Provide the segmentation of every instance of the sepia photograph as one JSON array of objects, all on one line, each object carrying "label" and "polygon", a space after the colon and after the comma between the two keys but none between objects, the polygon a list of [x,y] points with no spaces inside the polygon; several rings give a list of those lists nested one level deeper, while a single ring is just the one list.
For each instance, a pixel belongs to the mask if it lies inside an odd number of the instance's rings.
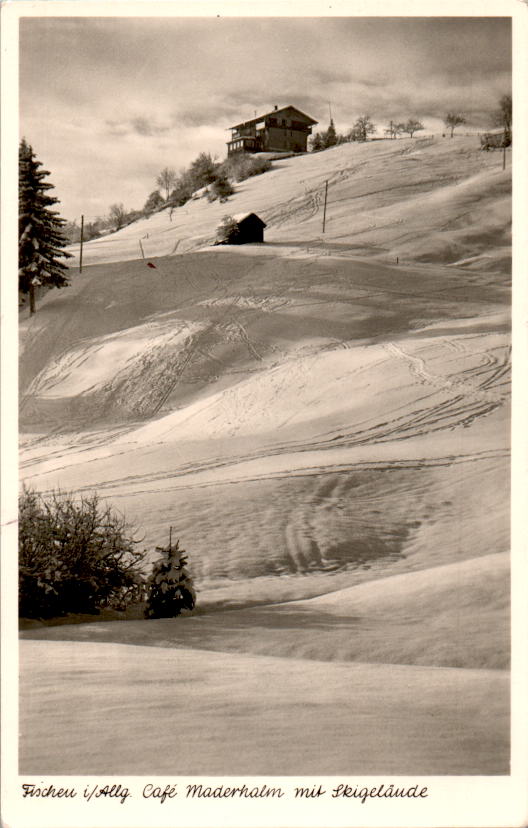
[{"label": "sepia photograph", "polygon": [[[281,798],[274,778],[311,778],[294,789],[296,799],[344,799],[418,799],[432,777],[509,778],[512,772],[511,711],[511,526],[512,170],[517,138],[512,99],[512,14],[440,16],[178,14],[178,4],[167,3],[167,13],[92,11],[82,2],[79,11],[21,14],[18,23],[18,290],[18,553],[18,770],[25,797],[62,796],[48,788],[54,777],[94,777],[104,799],[103,780],[138,776],[144,799],[162,796],[146,777],[189,778],[180,789],[187,800]],[[374,793],[362,794],[361,777],[379,778]]]}]

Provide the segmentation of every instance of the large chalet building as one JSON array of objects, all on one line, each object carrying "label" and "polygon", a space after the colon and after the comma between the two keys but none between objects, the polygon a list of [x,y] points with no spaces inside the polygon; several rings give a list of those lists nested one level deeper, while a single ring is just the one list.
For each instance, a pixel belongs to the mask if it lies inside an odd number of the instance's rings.
[{"label": "large chalet building", "polygon": [[250,120],[230,127],[231,131],[231,139],[227,142],[228,156],[243,151],[251,153],[258,152],[307,152],[307,139],[311,133],[311,128],[319,122],[292,106],[287,106],[281,109],[276,106],[273,111]]}]

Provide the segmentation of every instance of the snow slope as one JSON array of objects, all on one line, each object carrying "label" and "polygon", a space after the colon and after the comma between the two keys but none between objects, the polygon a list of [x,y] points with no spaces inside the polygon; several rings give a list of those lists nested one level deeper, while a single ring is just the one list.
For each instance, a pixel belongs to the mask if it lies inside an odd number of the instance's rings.
[{"label": "snow slope", "polygon": [[[402,745],[395,765],[399,772],[502,773],[507,769],[507,694],[509,583],[509,377],[510,373],[509,174],[496,154],[479,152],[473,137],[454,140],[420,139],[341,146],[322,153],[280,160],[272,171],[243,183],[226,205],[199,200],[156,216],[86,245],[83,274],[74,271],[70,288],[46,294],[34,318],[21,318],[21,477],[39,490],[98,491],[140,528],[147,550],[166,542],[171,525],[187,550],[199,592],[198,614],[173,621],[108,621],[27,629],[22,648],[25,724],[21,765],[26,773],[68,768],[66,742],[88,724],[83,772],[164,770],[146,742],[144,757],[129,768],[125,722],[136,720],[140,703],[150,726],[160,709],[173,716],[163,683],[148,702],[135,696],[130,671],[138,657],[153,682],[171,655],[151,647],[178,648],[187,690],[208,682],[190,720],[199,723],[221,688],[231,695],[222,708],[236,735],[227,753],[219,753],[203,731],[189,770],[234,768],[243,746],[254,772],[270,772],[272,756],[286,769],[292,760],[289,744],[306,729],[301,708],[284,731],[267,739],[247,726],[245,707],[262,716],[262,700],[249,701],[259,680],[280,684],[270,706],[282,722],[297,700],[321,692],[320,705],[339,707],[338,732],[357,727],[364,763],[356,771],[391,772],[385,747],[368,736],[368,718],[388,715],[387,738]],[[93,692],[107,680],[126,704],[118,727],[121,761],[106,746],[87,709],[80,718],[76,701],[88,669]],[[207,247],[223,214],[254,210],[267,222],[266,243],[233,249]],[[355,771],[350,752],[329,726],[321,743],[318,772]],[[54,750],[44,755],[48,725],[37,727],[38,714],[58,693],[65,710]],[[437,722],[424,742],[402,740],[413,698],[419,708],[415,734],[433,712]],[[322,189],[330,181],[326,234],[321,235]],[[322,660],[329,681],[323,692],[313,678]],[[241,687],[238,695],[218,677],[222,671]],[[81,649],[73,668],[67,662],[75,645]],[[104,660],[114,654],[124,673]],[[492,706],[496,715],[482,717],[477,711]],[[246,732],[256,734],[249,750]],[[151,265],[141,258],[139,240]]]},{"label": "snow slope", "polygon": [[[21,648],[33,665],[30,675],[22,674],[21,763],[25,775],[54,774],[180,776],[221,774],[247,776],[304,775],[401,774],[402,765],[409,775],[443,774],[447,756],[452,760],[450,774],[508,773],[508,680],[500,671],[480,671],[356,664],[324,664],[325,681],[321,682],[321,664],[300,659],[235,656],[204,652],[150,648],[118,644],[24,641]],[[51,674],[61,703],[48,706]]]},{"label": "snow slope", "polygon": [[[265,234],[266,242],[294,248],[325,243],[325,250],[349,251],[393,262],[397,256],[408,261],[454,263],[467,255],[479,255],[482,263],[489,257],[506,267],[509,255],[510,170],[502,171],[502,160],[497,153],[485,153],[480,150],[478,136],[458,136],[454,139],[420,138],[341,145],[321,153],[282,159],[274,162],[272,171],[236,184],[236,193],[226,204],[210,203],[205,198],[191,202],[173,211],[172,221],[167,210],[132,225],[117,233],[85,244],[84,262],[90,264],[136,259],[141,256],[140,241],[146,258],[187,252],[214,241],[216,228],[224,214],[255,212],[268,224]],[[322,236],[322,223],[325,180],[329,182],[326,228]],[[78,256],[78,246],[71,251]]]},{"label": "snow slope", "polygon": [[508,554],[499,554],[369,581],[309,599],[218,612],[201,609],[193,616],[152,621],[105,622],[62,625],[25,631],[23,637],[51,640],[96,641],[177,648],[195,648],[235,653],[246,653],[333,662],[355,661],[438,667],[464,667],[474,669],[506,669],[509,665],[509,621]]}]

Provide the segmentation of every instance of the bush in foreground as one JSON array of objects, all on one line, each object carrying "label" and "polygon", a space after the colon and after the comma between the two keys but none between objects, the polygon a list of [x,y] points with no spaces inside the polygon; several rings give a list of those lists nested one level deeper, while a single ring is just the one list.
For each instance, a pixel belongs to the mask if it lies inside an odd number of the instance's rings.
[{"label": "bush in foreground", "polygon": [[131,603],[141,599],[144,587],[142,565],[145,554],[135,549],[136,543],[124,518],[109,507],[101,505],[96,493],[76,501],[71,494],[52,492],[47,498],[32,490],[25,489],[19,501],[19,615],[26,618],[49,618],[74,613],[96,614],[102,608],[124,609]]},{"label": "bush in foreground", "polygon": [[187,559],[185,551],[179,548],[179,541],[173,546],[171,536],[167,547],[156,547],[157,551],[162,553],[163,557],[154,564],[153,570],[147,582],[147,602],[145,610],[145,617],[151,619],[177,617],[184,609],[191,610],[195,607],[196,596],[192,579],[186,567]]}]

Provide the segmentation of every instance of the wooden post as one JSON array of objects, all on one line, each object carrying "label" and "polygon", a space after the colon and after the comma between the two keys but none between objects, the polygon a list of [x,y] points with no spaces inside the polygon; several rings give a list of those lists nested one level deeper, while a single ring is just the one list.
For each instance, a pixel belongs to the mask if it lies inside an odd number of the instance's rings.
[{"label": "wooden post", "polygon": [[502,169],[505,170],[506,164],[506,141],[504,138],[503,144],[504,142],[503,151],[503,164]]},{"label": "wooden post", "polygon": [[326,217],[327,200],[328,186],[328,180],[326,180],[325,185],[325,195],[324,204],[323,223],[322,232],[325,233]]},{"label": "wooden post", "polygon": [[141,240],[137,240],[139,241],[140,251],[141,249],[142,258],[145,259],[145,256],[142,243]]},{"label": "wooden post", "polygon": [[30,313],[30,314],[34,314],[36,312],[35,295],[35,286],[32,279],[29,286]]},{"label": "wooden post", "polygon": [[82,215],[81,218],[81,226],[80,249],[79,272],[82,273],[83,250],[83,246],[84,236],[83,238],[84,230],[84,215]]}]

